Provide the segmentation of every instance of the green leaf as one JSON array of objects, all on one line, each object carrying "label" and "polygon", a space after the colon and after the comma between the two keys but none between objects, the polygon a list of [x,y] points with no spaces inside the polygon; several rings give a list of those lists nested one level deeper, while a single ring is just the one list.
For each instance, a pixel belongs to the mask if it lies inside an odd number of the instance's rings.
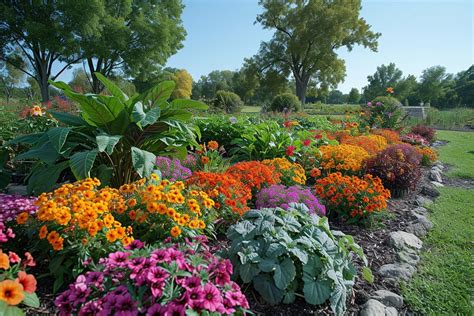
[{"label": "green leaf", "polygon": [[321,259],[316,254],[310,257],[309,258],[307,264],[303,266],[303,272],[304,276],[306,276],[310,278],[313,278],[317,276],[321,273],[323,266]]},{"label": "green leaf", "polygon": [[242,264],[239,269],[239,274],[241,278],[244,283],[250,283],[252,280],[259,272],[258,268],[253,264],[251,263],[245,263],[247,264]]},{"label": "green leaf", "polygon": [[145,127],[146,126],[154,124],[158,119],[159,117],[160,119],[161,108],[157,106],[156,106],[150,110],[147,112],[146,112],[145,116],[140,122],[141,126]]},{"label": "green leaf", "polygon": [[33,134],[29,134],[20,136],[13,139],[5,143],[5,145],[9,145],[23,143],[31,145],[35,144],[45,133],[35,133]]},{"label": "green leaf", "polygon": [[268,275],[264,274],[260,274],[254,278],[253,283],[254,287],[261,296],[270,304],[275,305],[279,303],[282,299],[284,295],[284,291],[275,286],[273,279]]},{"label": "green leaf", "polygon": [[169,99],[175,87],[175,81],[163,81],[140,95],[138,99],[140,100],[150,108],[152,108],[156,105],[160,105],[165,102]]},{"label": "green leaf", "polygon": [[110,135],[104,134],[106,135],[100,135],[96,136],[96,140],[99,152],[106,152],[110,155],[112,154],[115,146],[120,140],[122,136],[120,135]]},{"label": "green leaf", "polygon": [[283,290],[287,288],[287,287],[295,277],[296,275],[296,270],[293,262],[291,258],[287,257],[278,265],[276,265],[275,270],[273,277],[276,286],[281,289]]},{"label": "green leaf", "polygon": [[152,172],[155,165],[156,160],[156,156],[152,153],[144,150],[142,150],[136,147],[132,147],[131,150],[132,159],[132,163],[134,168],[141,177],[148,177]]},{"label": "green leaf", "polygon": [[291,291],[287,291],[284,296],[283,301],[284,304],[290,304],[294,302],[296,297],[295,293],[292,289]]},{"label": "green leaf", "polygon": [[50,128],[47,132],[48,137],[52,144],[58,153],[62,153],[62,148],[66,141],[66,139],[68,135],[71,130],[71,128],[67,127],[52,127],[54,128]]},{"label": "green leaf", "polygon": [[1,314],[0,315],[5,316],[21,316],[25,315],[23,311],[19,308],[15,306],[8,306],[3,310],[5,311]]},{"label": "green leaf", "polygon": [[140,102],[138,102],[134,104],[133,110],[131,116],[131,120],[136,123],[140,125],[140,122],[144,120],[146,116],[146,114],[144,111],[143,104]]},{"label": "green leaf", "polygon": [[21,302],[24,304],[31,307],[38,308],[40,305],[39,299],[35,293],[29,293],[25,291],[23,292],[24,296],[24,300]]},{"label": "green leaf", "polygon": [[362,270],[362,275],[365,280],[371,284],[374,282],[374,277],[370,268],[368,267],[363,267]]},{"label": "green leaf", "polygon": [[116,84],[109,80],[99,72],[95,72],[94,74],[110,93],[115,97],[119,99],[123,102],[128,100],[128,97]]},{"label": "green leaf", "polygon": [[52,190],[56,184],[58,179],[61,174],[68,166],[68,161],[64,161],[53,165],[47,165],[38,163],[31,171],[28,181],[27,190],[28,194],[32,194],[39,195],[40,193],[47,192]]},{"label": "green leaf", "polygon": [[304,266],[308,261],[308,255],[306,252],[299,248],[290,248],[289,251],[299,259]]},{"label": "green leaf", "polygon": [[259,263],[259,269],[264,272],[270,272],[275,270],[276,268],[277,263],[276,263],[275,259],[268,258],[266,259],[265,259]]},{"label": "green leaf", "polygon": [[60,122],[66,125],[78,127],[87,125],[87,122],[83,120],[80,116],[64,112],[58,112],[50,110],[46,111],[54,118]]},{"label": "green leaf", "polygon": [[177,100],[173,100],[170,104],[171,107],[179,109],[190,109],[203,110],[207,110],[209,107],[205,104],[199,101],[188,99],[175,99]]},{"label": "green leaf", "polygon": [[69,165],[74,175],[78,180],[90,177],[90,172],[94,164],[96,158],[98,154],[98,149],[94,149],[89,151],[84,151],[76,153],[70,157]]},{"label": "green leaf", "polygon": [[305,299],[308,303],[316,305],[323,304],[330,297],[331,293],[331,287],[332,283],[326,280],[310,281],[308,280],[304,282],[303,292]]},{"label": "green leaf", "polygon": [[47,163],[48,164],[53,164],[60,156],[49,140],[40,146],[35,147],[26,152],[16,156],[15,160],[38,159]]}]

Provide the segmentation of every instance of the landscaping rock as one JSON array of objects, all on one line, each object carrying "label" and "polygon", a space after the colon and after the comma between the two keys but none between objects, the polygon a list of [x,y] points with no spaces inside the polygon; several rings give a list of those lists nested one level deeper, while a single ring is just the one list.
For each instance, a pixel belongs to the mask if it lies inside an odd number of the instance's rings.
[{"label": "landscaping rock", "polygon": [[382,276],[386,278],[398,280],[401,279],[405,280],[409,280],[416,270],[416,268],[409,264],[405,263],[396,263],[394,264],[386,264],[382,266],[379,268],[379,272]]},{"label": "landscaping rock", "polygon": [[412,216],[416,217],[417,215],[426,216],[428,215],[428,210],[424,207],[417,207],[410,211],[410,212]]},{"label": "landscaping rock", "polygon": [[440,193],[437,188],[432,186],[427,185],[423,185],[425,186],[422,186],[421,193],[424,195],[431,197],[437,197],[441,194]]},{"label": "landscaping rock", "polygon": [[396,308],[392,307],[386,307],[385,312],[385,316],[398,316],[399,314]]},{"label": "landscaping rock", "polygon": [[18,195],[27,196],[27,187],[23,185],[13,185],[11,184],[6,187],[6,192],[9,194],[14,195]]},{"label": "landscaping rock", "polygon": [[431,230],[433,228],[433,224],[426,216],[414,213],[413,215],[414,215],[416,219],[416,223],[419,223],[423,225],[427,230]]},{"label": "landscaping rock", "polygon": [[379,291],[375,291],[372,295],[371,298],[376,300],[382,303],[387,306],[398,308],[401,308],[403,305],[403,298],[399,295],[390,291],[386,290],[377,290]]},{"label": "landscaping rock", "polygon": [[425,204],[425,200],[426,200],[423,196],[419,195],[418,194],[415,198],[414,203],[417,206],[423,206]]},{"label": "landscaping rock", "polygon": [[362,307],[362,308],[360,312],[360,316],[376,316],[385,315],[385,309],[386,309],[385,305],[376,300],[372,299],[369,299]]},{"label": "landscaping rock", "polygon": [[429,175],[429,179],[439,183],[443,182],[441,174],[441,172],[437,167],[431,169]]},{"label": "landscaping rock", "polygon": [[420,259],[420,258],[415,250],[410,249],[406,249],[406,250],[401,251],[396,254],[399,262],[408,264],[412,266],[416,266],[419,263]]},{"label": "landscaping rock", "polygon": [[441,183],[436,181],[431,181],[431,184],[435,187],[443,187],[445,186]]},{"label": "landscaping rock", "polygon": [[409,233],[402,231],[399,231],[395,232],[391,232],[389,235],[388,240],[388,244],[396,249],[401,250],[405,249],[406,248],[421,249],[423,244],[421,240],[418,237],[411,233]]},{"label": "landscaping rock", "polygon": [[414,222],[412,223],[406,227],[406,231],[413,234],[418,237],[421,238],[427,235],[428,231],[423,224],[422,224],[418,222]]}]

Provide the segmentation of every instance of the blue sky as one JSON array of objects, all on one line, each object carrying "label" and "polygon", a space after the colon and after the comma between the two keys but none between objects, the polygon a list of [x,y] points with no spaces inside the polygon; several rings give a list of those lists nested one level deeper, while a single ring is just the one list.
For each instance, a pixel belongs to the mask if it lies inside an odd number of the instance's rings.
[{"label": "blue sky", "polygon": [[[341,51],[339,55],[346,60],[346,80],[337,87],[347,93],[351,87],[361,88],[366,85],[368,75],[373,74],[379,65],[394,62],[404,73],[419,76],[424,68],[436,65],[443,65],[452,73],[467,69],[474,61],[473,25],[474,15],[473,1],[469,0],[462,1],[458,0],[437,1],[417,0],[394,1],[382,0],[368,0],[362,2],[361,16],[365,18],[375,31],[382,33],[379,43],[379,51],[375,53],[363,48],[356,48],[351,52]],[[258,50],[260,42],[271,38],[272,32],[261,28],[258,24],[254,25],[256,15],[261,11],[257,0],[184,0],[186,7],[182,18],[188,34],[182,49],[168,60],[168,66],[187,69],[195,80],[213,70],[237,70],[242,64],[244,58],[254,55]]]},{"label": "blue sky", "polygon": [[[374,73],[377,66],[393,62],[403,71],[404,75],[412,74],[418,77],[425,68],[436,65],[444,65],[451,74],[466,69],[474,63],[474,5],[472,0],[401,0],[397,1],[381,0],[363,0],[361,14],[372,26],[373,30],[382,33],[377,53],[356,46],[351,53],[341,49],[340,54],[346,62],[346,79],[337,87],[346,94],[352,87],[361,88],[367,84],[367,76]],[[271,38],[272,31],[262,29],[260,25],[254,23],[256,15],[261,11],[257,0],[184,0],[185,7],[182,19],[188,33],[182,49],[168,60],[167,66],[187,69],[196,81],[213,70],[236,70],[241,67],[244,58],[253,56],[258,50],[260,42]],[[72,69],[58,79],[65,81],[70,81]]]}]

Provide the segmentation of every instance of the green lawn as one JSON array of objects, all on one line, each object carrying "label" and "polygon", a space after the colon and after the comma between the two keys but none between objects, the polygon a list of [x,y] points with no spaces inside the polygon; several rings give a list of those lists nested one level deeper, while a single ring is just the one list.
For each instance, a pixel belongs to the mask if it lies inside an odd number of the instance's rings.
[{"label": "green lawn", "polygon": [[449,142],[447,145],[443,146],[440,152],[440,160],[454,167],[448,174],[450,176],[464,178],[474,178],[474,132],[439,131],[437,131],[437,138],[441,140],[448,140]]},{"label": "green lawn", "polygon": [[[410,282],[402,284],[402,290],[406,303],[416,312],[429,315],[474,315],[474,309],[472,303],[474,295],[474,190],[456,188],[452,187],[440,188],[441,195],[430,209],[431,213],[430,218],[435,226],[424,241],[424,250],[421,255],[421,263],[418,268],[418,272]],[[455,168],[451,174],[454,177],[474,177],[474,154],[467,152],[473,149],[474,135],[461,132],[439,132],[439,138],[451,141],[448,145],[440,148],[440,156],[442,161],[452,164]]]},{"label": "green lawn", "polygon": [[254,106],[244,105],[241,110],[241,113],[260,113],[261,111],[261,106]]}]

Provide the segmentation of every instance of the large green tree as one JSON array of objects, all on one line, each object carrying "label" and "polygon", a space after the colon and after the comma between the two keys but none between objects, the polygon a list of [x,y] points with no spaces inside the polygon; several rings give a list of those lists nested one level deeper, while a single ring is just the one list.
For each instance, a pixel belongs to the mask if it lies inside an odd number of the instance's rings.
[{"label": "large green tree", "polygon": [[233,85],[232,83],[234,75],[234,72],[229,70],[216,70],[211,72],[206,76],[201,76],[198,82],[194,83],[192,92],[193,98],[198,99],[204,99],[211,100],[215,98],[216,92],[220,90],[227,91],[233,91]]},{"label": "large green tree", "polygon": [[360,100],[361,97],[360,96],[359,90],[356,88],[352,88],[349,93],[347,102],[351,104],[358,104]]},{"label": "large green tree", "polygon": [[41,91],[42,101],[49,101],[49,79],[54,80],[73,64],[82,59],[78,38],[84,36],[91,36],[100,30],[99,20],[104,8],[102,0],[48,1],[15,1],[1,0],[0,5],[0,59],[11,65],[37,81]]},{"label": "large green tree", "polygon": [[398,94],[397,88],[395,89],[398,84],[402,79],[403,73],[400,69],[398,69],[394,63],[389,63],[388,65],[384,65],[378,66],[374,74],[367,77],[368,82],[367,86],[363,88],[364,94],[366,100],[371,100],[378,96],[385,95],[387,87],[393,87]]},{"label": "large green tree", "polygon": [[25,74],[17,68],[10,64],[4,62],[0,62],[0,84],[2,91],[3,89],[3,94],[7,103],[8,103],[10,99],[13,95],[15,88],[24,80]]},{"label": "large green tree", "polygon": [[470,107],[474,107],[474,64],[465,71],[461,72],[456,75],[455,82],[455,90],[458,96],[460,105]]},{"label": "large green tree", "polygon": [[423,70],[420,80],[418,91],[419,96],[423,102],[427,102],[434,106],[438,107],[442,106],[441,100],[446,97],[447,92],[451,89],[453,77],[452,75],[447,73],[445,67],[441,66],[434,66]]},{"label": "large green tree", "polygon": [[277,71],[285,75],[292,74],[295,80],[296,94],[304,105],[307,88],[311,85],[326,84],[334,86],[343,79],[345,71],[344,61],[337,56],[337,49],[344,47],[350,50],[356,45],[362,45],[376,52],[377,46],[377,38],[381,35],[370,31],[370,25],[360,16],[361,0],[338,0],[334,1],[314,0],[259,0],[260,4],[263,8],[263,13],[257,16],[257,22],[261,23],[264,28],[275,30],[273,37],[270,41],[262,43],[257,58],[262,70],[270,70]]},{"label": "large green tree", "polygon": [[159,0],[103,0],[103,12],[100,18],[101,24],[101,32],[82,37],[80,42],[87,65],[92,84],[92,90],[96,93],[101,92],[104,87],[93,73],[98,72],[108,77],[117,72],[122,72],[133,77],[141,76],[143,81],[153,79],[153,73],[181,48],[186,33],[182,24],[181,15],[184,7],[181,0],[169,0],[165,1]]}]

